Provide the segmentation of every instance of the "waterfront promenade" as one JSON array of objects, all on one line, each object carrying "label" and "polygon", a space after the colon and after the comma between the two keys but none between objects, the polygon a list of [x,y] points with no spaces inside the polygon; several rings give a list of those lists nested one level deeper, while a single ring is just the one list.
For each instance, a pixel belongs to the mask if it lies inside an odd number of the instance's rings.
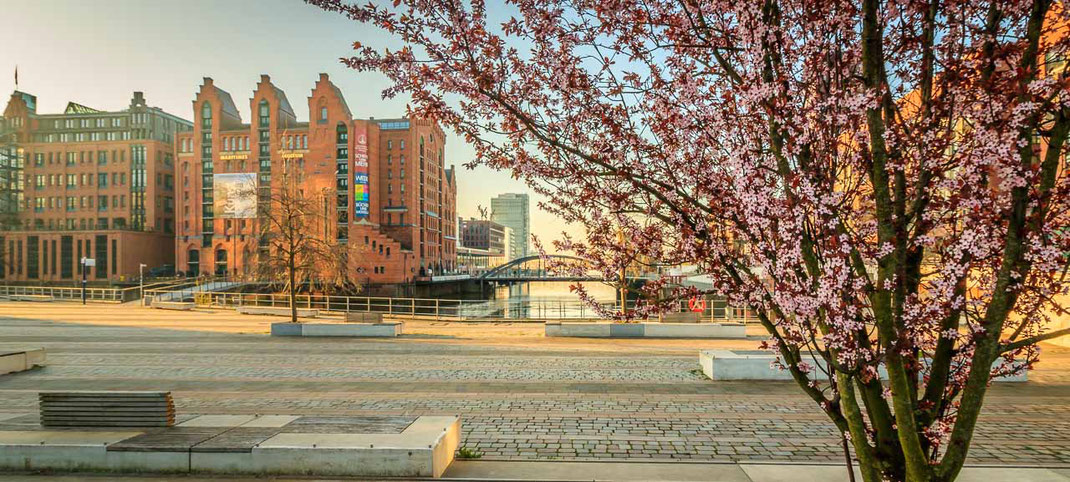
[{"label": "waterfront promenade", "polygon": [[[817,408],[790,382],[711,382],[698,371],[697,350],[708,348],[754,348],[760,337],[743,340],[616,340],[543,338],[541,323],[409,322],[402,338],[388,340],[271,338],[265,335],[275,318],[243,316],[228,310],[186,312],[155,310],[133,305],[79,305],[71,303],[0,303],[0,348],[47,348],[47,367],[0,378],[0,412],[35,412],[38,390],[171,390],[179,413],[226,414],[278,413],[380,415],[460,414],[463,421],[462,446],[484,454],[482,460],[579,461],[821,462],[838,463],[843,459],[837,433]],[[993,385],[975,438],[970,463],[1057,467],[1070,465],[1070,349],[1043,344],[1044,356],[1026,384]]]}]

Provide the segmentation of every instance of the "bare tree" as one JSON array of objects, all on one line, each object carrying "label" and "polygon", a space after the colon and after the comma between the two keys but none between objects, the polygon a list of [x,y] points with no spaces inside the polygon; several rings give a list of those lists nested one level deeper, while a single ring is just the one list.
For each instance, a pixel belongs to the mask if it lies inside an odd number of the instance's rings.
[{"label": "bare tree", "polygon": [[328,290],[341,286],[351,289],[359,289],[359,282],[356,277],[352,276],[354,261],[360,258],[360,251],[347,244],[337,243],[331,233],[333,214],[324,208],[330,198],[326,191],[315,192],[304,189],[299,175],[293,175],[287,172],[269,190],[270,194],[261,200],[259,212],[260,225],[259,246],[255,262],[255,271],[259,279],[282,285],[287,293],[292,322],[297,323],[297,291],[307,283],[310,295],[316,285]]}]

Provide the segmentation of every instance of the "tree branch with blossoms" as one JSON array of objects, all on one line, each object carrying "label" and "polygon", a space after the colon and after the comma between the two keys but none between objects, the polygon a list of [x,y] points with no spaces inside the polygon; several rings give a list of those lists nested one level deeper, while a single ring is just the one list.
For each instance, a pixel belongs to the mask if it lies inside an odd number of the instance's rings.
[{"label": "tree branch with blossoms", "polygon": [[[307,0],[314,5],[376,27],[405,44],[401,50],[381,50],[359,44],[341,62],[355,70],[380,72],[392,82],[384,96],[410,95],[410,114],[435,119],[476,148],[476,164],[509,171],[548,199],[545,209],[586,229],[586,240],[564,239],[554,247],[578,254],[608,276],[635,260],[692,265],[712,279],[712,290],[733,305],[753,307],[781,364],[851,444],[865,480],[953,480],[962,468],[990,380],[1023,371],[1038,361],[1038,343],[1067,333],[1049,328],[1051,318],[1064,315],[1069,294],[1064,278],[1070,251],[1070,181],[1060,170],[1070,129],[1070,85],[1060,63],[1070,47],[1065,9],[1050,0],[993,0],[978,2],[942,0],[764,0],[757,2],[670,0],[504,0],[491,6],[482,1],[398,0],[388,5],[353,5],[340,0]],[[604,313],[618,319],[655,316],[670,300],[697,292],[680,288],[668,296],[645,296],[636,309]]]}]

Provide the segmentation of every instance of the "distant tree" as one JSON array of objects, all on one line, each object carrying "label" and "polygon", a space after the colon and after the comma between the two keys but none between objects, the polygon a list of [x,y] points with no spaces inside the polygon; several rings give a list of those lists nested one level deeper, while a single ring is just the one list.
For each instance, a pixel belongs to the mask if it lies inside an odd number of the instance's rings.
[{"label": "distant tree", "polygon": [[327,192],[307,192],[298,175],[285,172],[273,181],[269,195],[261,199],[259,210],[259,249],[253,263],[257,278],[282,287],[287,292],[292,322],[297,323],[297,292],[307,285],[310,297],[316,286],[325,290],[345,288],[351,291],[359,290],[360,282],[353,267],[360,262],[361,251],[354,245],[338,243],[331,234],[334,224],[334,214],[325,209],[331,199]]},{"label": "distant tree", "polygon": [[[785,368],[852,445],[866,480],[954,480],[964,463],[990,379],[1026,369],[1038,359],[1037,342],[1069,332],[1046,330],[1051,316],[1067,316],[1065,276],[1070,248],[1070,180],[1061,172],[1070,125],[1070,93],[1065,66],[1068,44],[1066,11],[1052,0],[919,0],[601,1],[517,0],[506,3],[399,0],[356,6],[337,0],[309,0],[313,4],[375,26],[401,40],[403,49],[383,52],[355,43],[355,56],[341,60],[355,70],[383,72],[393,83],[383,95],[412,94],[412,114],[436,119],[476,146],[478,164],[511,171],[552,200],[543,206],[597,235],[560,245],[599,254],[611,268],[618,253],[639,246],[649,259],[697,265],[732,304],[753,306]],[[607,234],[619,229],[626,233],[627,243]]]}]

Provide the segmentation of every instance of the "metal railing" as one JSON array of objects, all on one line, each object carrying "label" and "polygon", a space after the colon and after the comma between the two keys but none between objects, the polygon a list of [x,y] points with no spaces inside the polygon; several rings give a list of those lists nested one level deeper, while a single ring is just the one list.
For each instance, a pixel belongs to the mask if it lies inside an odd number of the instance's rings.
[{"label": "metal railing", "polygon": [[[82,288],[78,286],[44,286],[22,285],[0,285],[0,299],[17,300],[39,300],[82,301]],[[140,298],[141,286],[135,285],[123,287],[89,287],[85,289],[87,302],[103,302],[120,303],[134,301]],[[178,278],[174,279],[158,280],[144,285],[146,295],[149,291],[166,292],[203,287],[204,284],[217,281],[213,278]]]},{"label": "metal railing", "polygon": [[[17,286],[2,285],[0,289],[0,298],[15,300],[23,299],[28,300],[38,299],[43,300],[61,300],[82,301],[82,287]],[[85,292],[87,301],[121,303],[138,299],[139,287],[119,288],[106,288],[86,287]]]},{"label": "metal railing", "polygon": [[[328,313],[373,312],[418,318],[465,320],[496,320],[597,319],[601,317],[598,311],[588,304],[578,300],[531,299],[477,300],[349,296],[316,294],[297,294],[296,299],[297,308],[313,309]],[[203,307],[234,308],[246,306],[289,308],[289,295],[285,293],[247,293],[204,291],[146,289],[146,298],[173,301],[192,301]],[[729,306],[725,303],[713,300],[701,314],[695,314],[696,322],[756,322],[753,310]],[[603,306],[611,311],[619,304],[607,301]],[[687,302],[681,302],[678,312],[688,312]],[[630,301],[626,307],[632,309],[636,306]]]}]

